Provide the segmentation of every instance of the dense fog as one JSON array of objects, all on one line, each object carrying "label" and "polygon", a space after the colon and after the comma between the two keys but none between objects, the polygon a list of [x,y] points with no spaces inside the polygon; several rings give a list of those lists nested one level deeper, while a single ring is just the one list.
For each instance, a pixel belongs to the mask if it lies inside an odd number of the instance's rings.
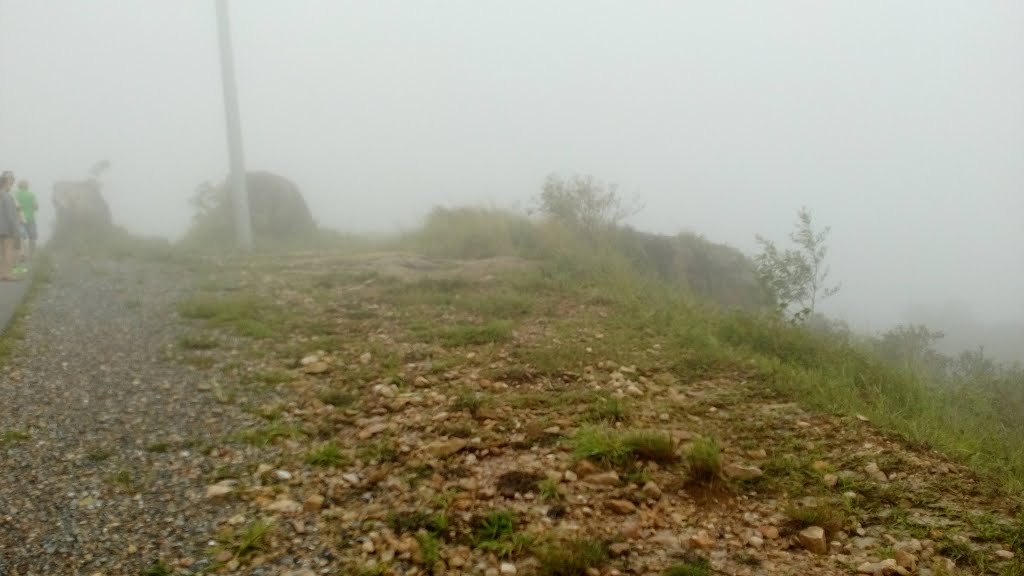
[{"label": "dense fog", "polygon": [[[351,232],[409,229],[434,205],[478,204],[525,209],[549,173],[593,175],[642,200],[644,209],[629,220],[636,228],[668,234],[687,229],[753,253],[755,233],[784,241],[800,206],[808,206],[818,224],[831,226],[829,261],[842,290],[822,308],[859,330],[875,332],[901,321],[926,321],[941,328],[1002,334],[1007,356],[1024,348],[1024,224],[1024,2],[679,2],[376,2],[249,0],[230,3],[247,167],[283,174],[297,183],[321,225]],[[188,198],[201,182],[222,180],[228,168],[214,4],[207,0],[0,0],[0,167],[30,181],[41,200],[41,234],[47,235],[52,182],[84,178],[99,159],[112,163],[103,188],[117,223],[135,232],[178,238],[190,222]],[[982,337],[960,337],[971,348]]]}]

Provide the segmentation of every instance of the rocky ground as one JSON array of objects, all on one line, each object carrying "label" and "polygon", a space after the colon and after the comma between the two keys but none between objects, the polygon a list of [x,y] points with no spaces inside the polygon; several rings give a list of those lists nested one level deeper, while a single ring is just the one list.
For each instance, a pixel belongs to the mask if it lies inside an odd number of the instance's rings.
[{"label": "rocky ground", "polygon": [[1024,530],[1010,501],[957,462],[897,441],[861,418],[807,412],[791,399],[777,397],[741,368],[694,367],[658,330],[638,327],[599,295],[562,285],[518,261],[441,262],[400,255],[264,258],[232,264],[178,259],[147,263],[131,260],[57,261],[53,280],[34,295],[0,382],[0,575],[115,574],[480,574],[602,575],[623,574],[1023,574]]}]

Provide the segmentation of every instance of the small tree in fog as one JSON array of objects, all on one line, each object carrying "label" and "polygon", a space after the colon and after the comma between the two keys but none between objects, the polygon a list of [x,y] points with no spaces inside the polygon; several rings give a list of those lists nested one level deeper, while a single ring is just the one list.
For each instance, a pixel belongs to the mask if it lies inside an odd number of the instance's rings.
[{"label": "small tree in fog", "polygon": [[909,370],[929,370],[937,374],[941,374],[945,372],[948,360],[934,350],[935,344],[944,337],[944,333],[940,331],[934,331],[923,325],[896,325],[876,340],[876,347],[879,353],[890,362]]},{"label": "small tree in fog", "polygon": [[609,230],[622,223],[628,217],[637,213],[640,209],[635,205],[625,206],[614,184],[605,184],[596,180],[591,176],[574,176],[568,179],[563,179],[556,175],[549,175],[546,179],[537,201],[537,210],[544,215],[559,221],[576,230],[591,236],[602,231]]},{"label": "small tree in fog", "polygon": [[840,290],[839,285],[827,286],[829,269],[825,262],[827,251],[826,239],[830,231],[828,226],[818,232],[813,229],[811,213],[805,208],[801,208],[795,228],[790,234],[790,239],[797,246],[781,250],[771,241],[757,234],[756,238],[762,249],[755,259],[758,274],[766,289],[774,296],[782,312],[792,312],[795,319],[800,321],[814,315],[818,301],[832,296]]}]

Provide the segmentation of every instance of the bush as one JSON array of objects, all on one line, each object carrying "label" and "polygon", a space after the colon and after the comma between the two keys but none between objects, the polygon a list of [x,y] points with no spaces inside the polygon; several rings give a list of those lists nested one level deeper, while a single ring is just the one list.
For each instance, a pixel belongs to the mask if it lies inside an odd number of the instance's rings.
[{"label": "bush", "polygon": [[606,184],[596,180],[591,175],[583,176],[576,175],[566,180],[554,174],[548,176],[536,201],[538,211],[545,216],[562,224],[590,239],[617,228],[624,220],[638,211],[638,207],[625,205],[614,184]]},{"label": "bush", "polygon": [[403,243],[408,247],[417,249],[430,256],[463,259],[477,259],[514,256],[529,258],[545,257],[551,250],[544,239],[542,228],[524,216],[496,209],[474,208],[462,208],[452,209],[437,207],[431,211],[419,231],[406,237]]}]

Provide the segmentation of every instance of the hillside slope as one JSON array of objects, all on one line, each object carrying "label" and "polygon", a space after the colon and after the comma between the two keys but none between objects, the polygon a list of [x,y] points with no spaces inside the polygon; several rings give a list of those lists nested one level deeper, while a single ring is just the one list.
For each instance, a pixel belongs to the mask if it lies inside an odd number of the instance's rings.
[{"label": "hillside slope", "polygon": [[270,520],[268,531],[246,554],[212,553],[229,568],[279,564],[286,558],[320,574],[322,567],[345,567],[346,573],[659,574],[786,574],[913,573],[1021,573],[1014,557],[1024,543],[1024,527],[1011,518],[1016,509],[993,485],[940,454],[913,448],[861,418],[812,412],[772,390],[753,363],[682,347],[659,324],[631,316],[614,298],[591,287],[573,285],[528,262],[511,259],[454,262],[405,254],[269,257],[211,269],[203,290],[182,302],[180,312],[190,323],[179,358],[202,369],[200,393],[250,413],[256,420],[209,446],[218,471],[209,477],[206,505],[222,508],[223,532],[213,537],[230,548],[248,523]]}]

